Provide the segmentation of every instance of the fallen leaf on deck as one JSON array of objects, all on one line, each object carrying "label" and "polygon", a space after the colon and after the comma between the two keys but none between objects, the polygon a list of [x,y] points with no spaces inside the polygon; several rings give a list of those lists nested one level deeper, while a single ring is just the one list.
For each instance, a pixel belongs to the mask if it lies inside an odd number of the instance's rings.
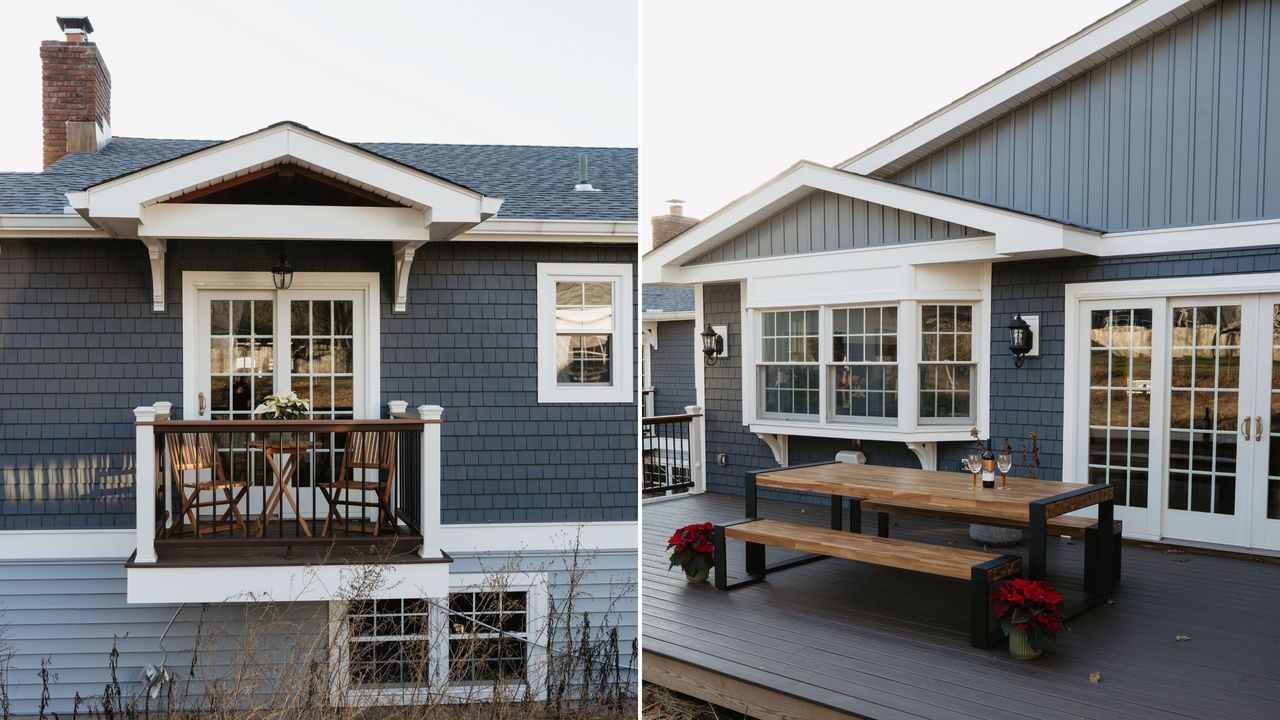
[{"label": "fallen leaf on deck", "polygon": [[1185,550],[1180,549],[1176,548],[1170,548],[1162,550],[1162,554],[1185,554]]},{"label": "fallen leaf on deck", "polygon": [[1178,635],[1174,637],[1176,642],[1182,642],[1191,640],[1190,636],[1184,635]]},{"label": "fallen leaf on deck", "polygon": [[1101,673],[1098,671],[1094,671],[1089,674],[1089,682],[1095,684],[1100,683],[1101,679]]},{"label": "fallen leaf on deck", "polygon": [[1192,558],[1180,557],[1174,559],[1174,562],[1190,562]]},{"label": "fallen leaf on deck", "polygon": [[1106,601],[1107,606],[1108,605],[1113,605],[1115,604],[1115,600],[1109,597]]}]

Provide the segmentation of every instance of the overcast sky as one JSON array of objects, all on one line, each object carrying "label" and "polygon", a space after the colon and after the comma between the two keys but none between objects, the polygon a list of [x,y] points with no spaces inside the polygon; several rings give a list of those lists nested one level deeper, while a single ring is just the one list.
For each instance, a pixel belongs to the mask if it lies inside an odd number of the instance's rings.
[{"label": "overcast sky", "polygon": [[0,170],[40,170],[40,41],[62,38],[54,16],[88,14],[96,31],[91,37],[105,57],[113,81],[112,132],[120,136],[225,139],[289,118],[348,141],[382,141],[612,146],[635,147],[638,133],[636,0],[430,0],[268,0],[203,2],[135,0],[4,0],[0,22]]},{"label": "overcast sky", "polygon": [[907,0],[891,2],[828,0],[644,0],[641,7],[642,57],[641,212],[645,229],[641,247],[647,247],[648,216],[665,212],[667,198],[686,199],[686,214],[702,218],[802,159],[836,164],[925,116],[1125,4],[1120,0],[964,0]]}]

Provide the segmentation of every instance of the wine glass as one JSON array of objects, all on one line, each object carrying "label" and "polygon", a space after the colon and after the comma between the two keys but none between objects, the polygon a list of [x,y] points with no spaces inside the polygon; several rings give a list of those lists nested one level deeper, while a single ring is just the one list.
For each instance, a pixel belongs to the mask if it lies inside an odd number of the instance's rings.
[{"label": "wine glass", "polygon": [[1012,467],[1012,452],[1001,452],[997,457],[997,466],[1002,476],[1001,489],[1007,489],[1007,473]]},{"label": "wine glass", "polygon": [[982,471],[982,459],[980,454],[976,452],[971,452],[965,460],[965,467],[971,472],[973,480],[973,488],[977,488],[978,478]]}]

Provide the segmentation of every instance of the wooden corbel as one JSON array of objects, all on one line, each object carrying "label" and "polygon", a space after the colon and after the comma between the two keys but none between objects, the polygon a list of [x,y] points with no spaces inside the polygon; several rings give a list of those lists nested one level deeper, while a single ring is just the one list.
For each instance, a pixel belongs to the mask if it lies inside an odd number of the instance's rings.
[{"label": "wooden corbel", "polygon": [[150,237],[142,237],[141,240],[147,248],[150,262],[152,281],[152,304],[154,312],[163,312],[165,308],[165,257],[167,246],[165,239]]},{"label": "wooden corbel", "polygon": [[775,460],[781,468],[789,466],[789,436],[784,434],[756,433],[759,438],[767,445],[773,455]]},{"label": "wooden corbel", "polygon": [[408,242],[396,243],[393,248],[395,267],[395,295],[393,305],[393,312],[405,312],[407,308],[407,296],[410,273],[416,251],[423,245],[425,241]]}]

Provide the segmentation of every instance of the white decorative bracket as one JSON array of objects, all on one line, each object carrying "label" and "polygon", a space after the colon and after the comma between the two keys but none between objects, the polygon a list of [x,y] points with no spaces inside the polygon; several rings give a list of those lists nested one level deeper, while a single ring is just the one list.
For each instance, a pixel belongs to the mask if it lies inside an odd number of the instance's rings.
[{"label": "white decorative bracket", "polygon": [[397,243],[393,246],[395,265],[395,295],[393,305],[393,312],[405,312],[407,308],[407,301],[408,283],[411,269],[416,251],[423,245],[424,241]]},{"label": "white decorative bracket", "polygon": [[148,250],[152,280],[152,304],[154,312],[162,312],[165,308],[165,257],[167,246],[165,239],[149,237],[140,238]]},{"label": "white decorative bracket", "polygon": [[937,442],[907,442],[905,446],[916,455],[921,465],[922,469],[932,471],[937,470]]},{"label": "white decorative bracket", "polygon": [[769,448],[780,467],[785,467],[789,465],[788,457],[789,449],[789,435],[777,434],[757,433],[757,435]]}]

